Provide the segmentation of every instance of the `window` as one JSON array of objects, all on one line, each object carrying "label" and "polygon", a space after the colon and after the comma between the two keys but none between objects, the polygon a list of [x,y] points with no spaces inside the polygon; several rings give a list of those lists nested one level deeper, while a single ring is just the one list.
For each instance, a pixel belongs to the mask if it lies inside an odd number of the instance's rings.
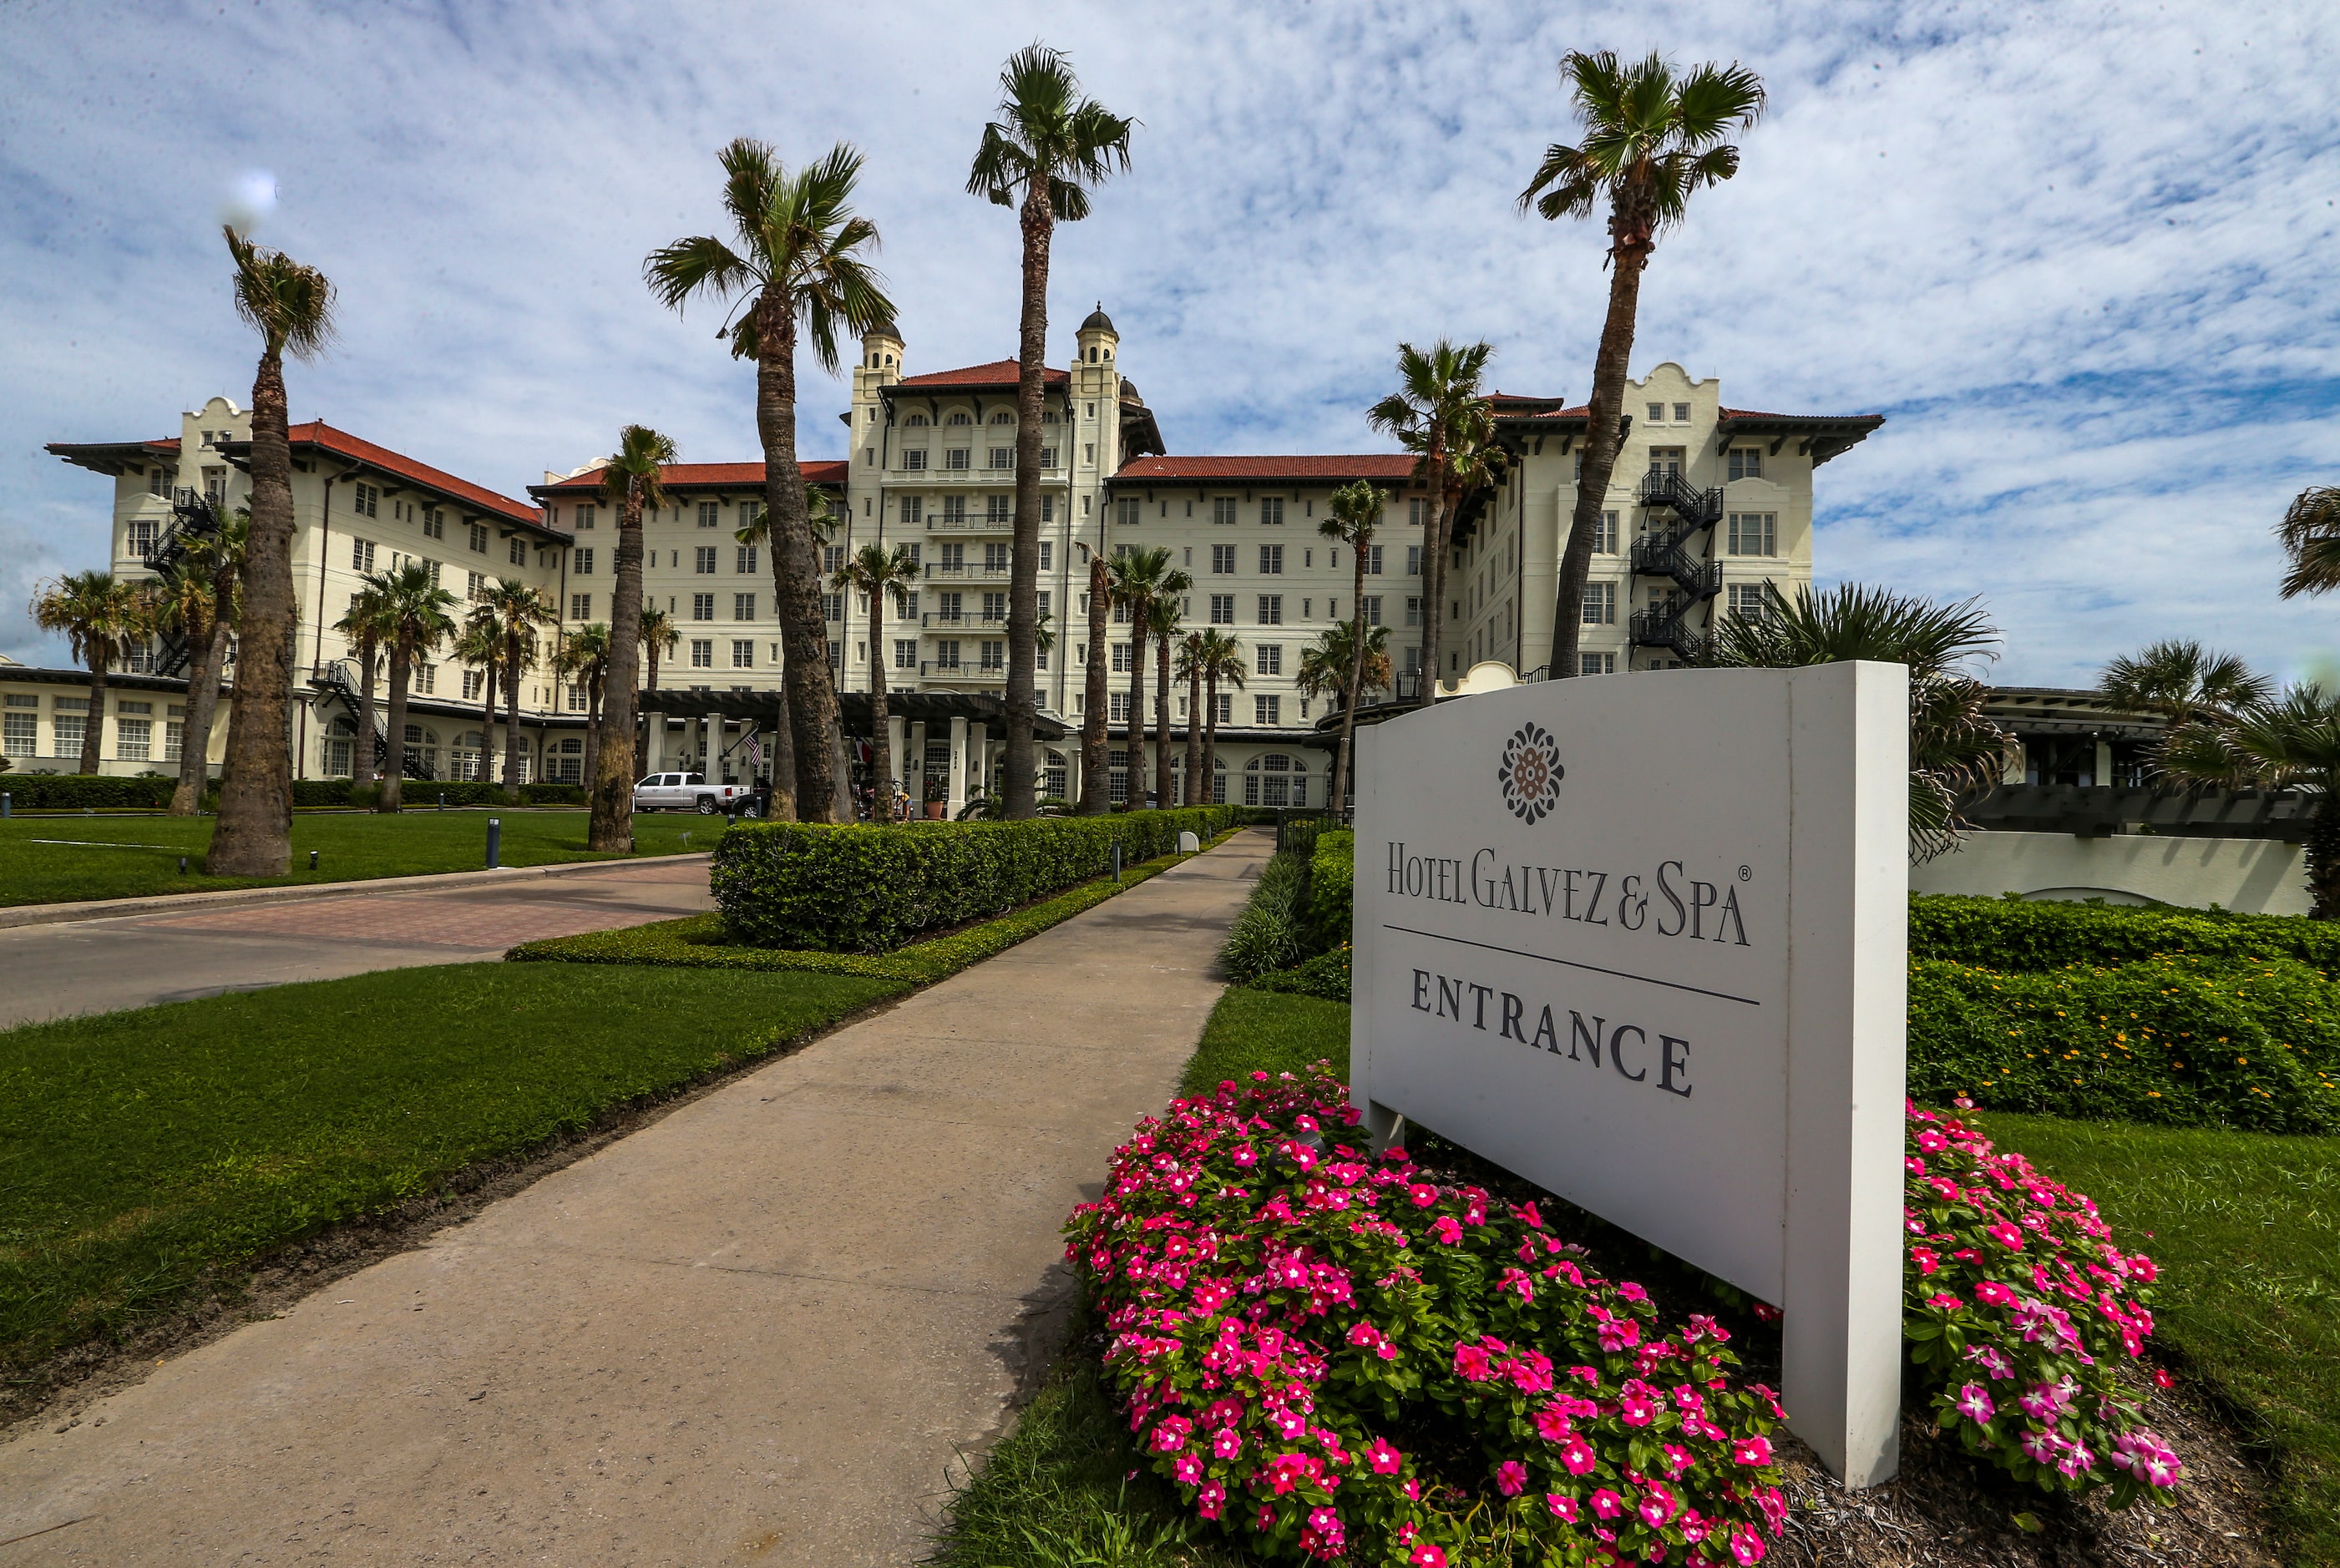
[{"label": "window", "polygon": [[[1038,570],[1044,573],[1053,569],[1053,541],[1043,540],[1039,544]],[[1043,593],[1042,597],[1042,609],[1045,614],[1046,595]]]},{"label": "window", "polygon": [[711,593],[693,594],[691,598],[692,606],[691,619],[695,621],[712,621],[715,617],[715,596]]},{"label": "window", "polygon": [[897,639],[893,642],[893,666],[898,669],[915,669],[917,666],[917,642],[913,639]]},{"label": "window", "polygon": [[962,595],[957,592],[937,593],[935,617],[937,621],[957,622],[962,618]]},{"label": "window", "polygon": [[1727,588],[1729,614],[1735,619],[1760,621],[1768,619],[1772,610],[1773,592],[1768,581],[1747,584],[1733,584]]},{"label": "window", "polygon": [[718,547],[699,547],[694,549],[694,573],[701,575],[713,575],[717,569]]},{"label": "window", "polygon": [[1233,575],[1236,570],[1236,547],[1231,544],[1210,546],[1210,572],[1215,575]]},{"label": "window", "polygon": [[361,572],[371,572],[374,569],[375,546],[372,541],[353,538],[352,551],[352,570]]},{"label": "window", "polygon": [[475,700],[480,696],[484,682],[483,671],[467,669],[462,673],[461,688],[461,699],[468,702]]},{"label": "window", "polygon": [[1420,576],[1422,572],[1422,563],[1423,547],[1410,544],[1407,547],[1407,559],[1406,573],[1410,576]]},{"label": "window", "polygon": [[1367,626],[1383,625],[1382,611],[1383,596],[1372,595],[1364,597],[1360,602],[1362,608],[1362,618]]},{"label": "window", "polygon": [[1235,623],[1235,596],[1229,594],[1208,596],[1208,624],[1215,626],[1230,626]]},{"label": "window", "polygon": [[971,449],[967,448],[950,448],[945,451],[946,461],[945,466],[947,470],[964,471],[971,468]]},{"label": "window", "polygon": [[735,621],[753,621],[756,617],[756,595],[752,593],[733,595],[733,617]]},{"label": "window", "polygon": [[1647,421],[1653,424],[1663,422],[1664,406],[1661,402],[1651,402],[1646,405]]},{"label": "window", "polygon": [[987,543],[984,547],[984,568],[987,574],[1006,574],[1011,568],[1011,546],[1005,541]]},{"label": "window", "polygon": [[1126,642],[1116,642],[1111,646],[1111,669],[1114,674],[1125,674],[1130,670],[1133,655],[1133,644]]},{"label": "window", "polygon": [[30,756],[37,754],[37,714],[12,710],[0,716],[0,751],[10,756]]},{"label": "window", "polygon": [[1125,691],[1113,691],[1108,694],[1108,722],[1114,724],[1124,724],[1127,722],[1129,694]]},{"label": "window", "polygon": [[751,545],[735,547],[735,572],[741,575],[752,575],[759,570],[759,547]]},{"label": "window", "polygon": [[1263,726],[1273,726],[1280,724],[1280,697],[1275,695],[1254,695],[1254,724]]},{"label": "window", "polygon": [[486,579],[482,574],[476,572],[467,572],[466,597],[470,599],[476,600],[481,597],[486,588]]},{"label": "window", "polygon": [[1016,415],[1003,409],[995,412],[990,418],[988,423],[994,426],[1010,426],[1016,422]]},{"label": "window", "polygon": [[1004,622],[1006,617],[1006,594],[1003,591],[987,591],[982,596],[982,619],[996,624]]},{"label": "window", "polygon": [[203,488],[207,498],[215,508],[224,508],[226,493],[226,469],[223,467],[213,467],[203,469]]},{"label": "window", "polygon": [[712,528],[719,526],[719,503],[715,501],[702,501],[696,505],[696,522],[698,527],[703,528]]},{"label": "window", "polygon": [[1221,497],[1213,498],[1213,524],[1231,526],[1236,522],[1236,498],[1232,497]]},{"label": "window", "polygon": [[1580,675],[1589,676],[1611,674],[1615,673],[1615,653],[1580,653]]},{"label": "window", "polygon": [[165,720],[161,761],[176,763],[182,760],[183,750],[184,724],[179,720]]},{"label": "window", "polygon": [[124,555],[142,559],[154,551],[159,534],[159,520],[153,518],[134,518],[127,525]]},{"label": "window", "polygon": [[1770,557],[1777,555],[1776,513],[1734,513],[1729,515],[1728,532],[1728,547],[1730,554]]},{"label": "window", "polygon": [[1597,521],[1591,547],[1595,553],[1615,554],[1619,547],[1619,514],[1614,511],[1603,511]]},{"label": "window", "polygon": [[969,414],[964,410],[957,410],[949,415],[945,423],[954,427],[963,427],[970,425],[972,421]]},{"label": "window", "polygon": [[993,471],[1012,470],[1015,465],[1015,449],[1011,447],[992,447],[987,449],[987,468]]},{"label": "window", "polygon": [[1006,645],[1004,640],[986,640],[980,643],[980,667],[987,671],[997,671],[1004,668]]},{"label": "window", "polygon": [[525,567],[528,563],[527,545],[524,538],[515,536],[510,541],[508,551],[509,564]]},{"label": "window", "polygon": [[1257,597],[1257,623],[1263,625],[1279,625],[1283,623],[1283,599],[1281,595],[1262,595]]},{"label": "window", "polygon": [[753,656],[754,641],[748,639],[736,639],[731,642],[731,666],[736,669],[752,668],[754,665]]},{"label": "window", "polygon": [[939,671],[957,670],[960,665],[960,643],[955,639],[937,642],[936,649],[935,667]]},{"label": "window", "polygon": [[[1058,448],[1052,446],[1045,446],[1040,449],[1040,463],[1043,469],[1053,470],[1058,467]],[[1053,413],[1046,418],[1053,421]]]},{"label": "window", "polygon": [[1686,453],[1684,449],[1677,447],[1661,447],[1650,449],[1648,472],[1653,476],[1664,474],[1679,477],[1684,466]]},{"label": "window", "polygon": [[1581,604],[1581,623],[1588,625],[1614,625],[1616,620],[1616,585],[1613,581],[1585,584]]},{"label": "window", "polygon": [[489,530],[483,524],[468,524],[468,543],[471,551],[483,554],[487,553],[489,543]]},{"label": "window", "polygon": [[584,576],[593,575],[595,550],[590,547],[581,547],[572,551],[572,569],[576,575]]},{"label": "window", "polygon": [[1677,402],[1672,405],[1674,423],[1688,423],[1691,418],[1690,403]]},{"label": "window", "polygon": [[1361,548],[1363,569],[1365,575],[1373,576],[1382,575],[1383,570],[1383,546],[1372,545]]},{"label": "window", "polygon": [[1094,443],[1084,443],[1085,462],[1091,464],[1096,463],[1096,448]]},{"label": "window", "polygon": [[711,639],[692,639],[689,644],[689,662],[692,668],[713,668],[713,653],[714,644]]},{"label": "window", "polygon": [[570,619],[580,622],[590,621],[591,614],[591,597],[590,594],[580,593],[571,595],[570,598]]},{"label": "window", "polygon": [[83,746],[86,727],[88,698],[55,697],[53,703],[54,754],[61,756],[78,753]]},{"label": "window", "polygon": [[1115,501],[1116,521],[1122,525],[1134,526],[1139,522],[1141,503],[1136,498],[1123,498]]},{"label": "window", "polygon": [[596,527],[596,507],[591,504],[581,503],[575,506],[573,517],[575,529],[590,530]]},{"label": "window", "polygon": [[[377,518],[381,493],[378,486],[360,482],[354,488],[352,508],[353,514],[369,518]],[[207,475],[213,470],[206,470]]]},{"label": "window", "polygon": [[838,622],[842,620],[842,594],[828,593],[821,596],[823,616],[824,621]]},{"label": "window", "polygon": [[1422,623],[1422,608],[1423,601],[1420,597],[1408,597],[1405,601],[1404,625],[1408,626],[1419,626]]},{"label": "window", "polygon": [[828,662],[833,670],[840,669],[842,666],[842,643],[832,639],[827,645]]},{"label": "window", "polygon": [[425,537],[443,538],[443,514],[436,507],[424,508],[421,513],[421,530]]},{"label": "window", "polygon": [[1005,495],[995,495],[987,498],[985,520],[987,526],[999,527],[1013,526],[1013,498]]},{"label": "window", "polygon": [[928,451],[923,448],[908,448],[903,451],[903,468],[909,471],[923,471],[928,468]]},{"label": "window", "polygon": [[573,712],[587,712],[589,691],[584,685],[571,682],[564,685],[567,709]]},{"label": "window", "polygon": [[928,423],[927,416],[923,413],[912,413],[905,419],[905,425],[908,427],[925,428]]},{"label": "window", "polygon": [[1280,545],[1260,545],[1259,549],[1259,572],[1263,575],[1282,575],[1284,547]]},{"label": "window", "polygon": [[1261,675],[1280,675],[1282,671],[1282,644],[1264,643],[1255,646],[1255,672]]},{"label": "window", "polygon": [[1758,478],[1761,477],[1761,449],[1750,448],[1731,448],[1727,457],[1727,479],[1733,481],[1744,478]]},{"label": "window", "polygon": [[150,761],[153,720],[148,719],[116,718],[116,757],[120,760]]},{"label": "window", "polygon": [[1263,526],[1281,526],[1284,522],[1284,499],[1280,497],[1265,497],[1260,500],[1260,521]]},{"label": "window", "polygon": [[170,494],[169,471],[161,465],[157,464],[151,467],[147,471],[149,495],[154,497],[166,497]]}]

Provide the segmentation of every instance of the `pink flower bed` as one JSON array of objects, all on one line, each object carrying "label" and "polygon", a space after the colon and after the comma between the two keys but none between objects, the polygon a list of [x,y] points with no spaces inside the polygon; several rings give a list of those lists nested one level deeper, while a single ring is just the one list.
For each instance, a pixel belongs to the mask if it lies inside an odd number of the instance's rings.
[{"label": "pink flower bed", "polygon": [[1753,1564],[1786,1520],[1770,1434],[1782,1415],[1770,1389],[1733,1380],[1728,1332],[1706,1316],[1662,1327],[1644,1289],[1592,1273],[1581,1248],[1551,1234],[1535,1208],[1429,1179],[1400,1149],[1370,1157],[1342,1085],[1324,1073],[1222,1085],[1213,1098],[1176,1101],[1116,1152],[1104,1199],[1075,1210],[1067,1246],[1113,1335],[1105,1366],[1148,1460],[1199,1514],[1266,1554],[1432,1568],[1489,1557],[1556,1563]]},{"label": "pink flower bed", "polygon": [[2148,1256],[2123,1252],[2089,1199],[2039,1174],[2018,1154],[2000,1153],[1971,1129],[1910,1107],[1906,1161],[1905,1338],[1935,1385],[1932,1400],[1938,1425],[1957,1432],[1965,1447],[2049,1492],[2080,1494],[2110,1484],[2114,1506],[2124,1505],[2144,1489],[2173,1487],[2183,1471],[2179,1457],[2149,1428],[2114,1376],[2120,1361],[2138,1357],[2154,1324],[2146,1304],[2157,1270]]}]

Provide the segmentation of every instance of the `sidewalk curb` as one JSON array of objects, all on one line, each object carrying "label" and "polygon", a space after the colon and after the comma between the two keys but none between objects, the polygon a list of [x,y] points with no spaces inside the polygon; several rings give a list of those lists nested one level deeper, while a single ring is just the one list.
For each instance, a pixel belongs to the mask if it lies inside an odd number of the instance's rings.
[{"label": "sidewalk curb", "polygon": [[362,892],[456,888],[517,882],[633,866],[709,861],[710,853],[564,863],[534,867],[513,867],[331,883],[0,908],[0,931],[39,925],[124,918],[186,910],[210,910],[250,904],[297,902]]}]

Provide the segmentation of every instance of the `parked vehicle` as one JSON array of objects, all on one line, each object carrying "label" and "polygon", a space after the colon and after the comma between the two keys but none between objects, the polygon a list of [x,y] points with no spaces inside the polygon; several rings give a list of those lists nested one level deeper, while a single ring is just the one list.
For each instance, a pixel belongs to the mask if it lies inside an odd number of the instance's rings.
[{"label": "parked vehicle", "polygon": [[633,809],[638,812],[666,810],[690,810],[701,814],[738,814],[751,816],[763,815],[762,793],[750,785],[709,784],[702,774],[664,773],[643,776],[633,788]]}]

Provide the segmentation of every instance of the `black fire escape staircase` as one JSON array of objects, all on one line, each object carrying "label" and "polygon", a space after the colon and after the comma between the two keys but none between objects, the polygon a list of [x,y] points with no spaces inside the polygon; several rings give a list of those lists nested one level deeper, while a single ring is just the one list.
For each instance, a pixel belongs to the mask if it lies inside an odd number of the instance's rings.
[{"label": "black fire escape staircase", "polygon": [[[175,494],[172,518],[144,554],[144,564],[151,571],[161,577],[185,559],[194,543],[218,533],[222,520],[207,497],[191,488],[180,488]],[[153,674],[174,677],[186,672],[193,650],[189,640],[182,629],[171,628],[162,634]]]},{"label": "black fire escape staircase", "polygon": [[[340,701],[346,709],[354,726],[362,726],[365,717],[361,695],[354,678],[354,666],[350,660],[334,660],[315,666],[311,684]],[[391,750],[385,720],[378,708],[373,718],[373,765],[377,777],[386,768]],[[408,776],[428,776],[417,774],[411,769]]]},{"label": "black fire escape staircase", "polygon": [[1720,488],[1699,489],[1675,470],[1652,468],[1641,479],[1638,502],[1652,513],[1671,514],[1670,520],[1638,536],[1631,544],[1631,568],[1634,577],[1661,577],[1672,584],[1657,605],[1633,611],[1630,619],[1630,643],[1636,646],[1667,647],[1685,663],[1696,660],[1705,648],[1706,634],[1691,624],[1691,614],[1715,598],[1721,590],[1721,564],[1692,547],[1694,539],[1714,528],[1722,517],[1723,492]]}]

